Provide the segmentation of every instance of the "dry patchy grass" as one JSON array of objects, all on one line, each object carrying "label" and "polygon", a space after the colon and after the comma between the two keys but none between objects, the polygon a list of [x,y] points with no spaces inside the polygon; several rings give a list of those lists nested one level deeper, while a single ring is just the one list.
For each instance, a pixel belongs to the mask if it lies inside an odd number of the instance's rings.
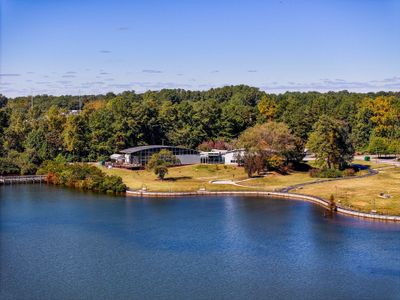
[{"label": "dry patchy grass", "polygon": [[[159,180],[154,173],[144,170],[135,171],[122,169],[108,169],[99,167],[108,174],[121,176],[126,185],[133,190],[146,186],[149,191],[196,191],[203,187],[209,190],[263,190],[272,191],[293,185],[322,180],[311,178],[307,172],[293,172],[288,175],[283,175],[273,172],[268,173],[266,177],[247,180],[247,175],[242,167],[219,165],[193,165],[170,168],[165,180]],[[322,183],[306,186],[293,192],[319,196],[327,199],[332,193],[340,205],[362,211],[369,212],[374,209],[379,213],[396,215],[400,215],[400,168],[373,162],[354,161],[360,164],[367,165],[380,170],[379,174],[371,177],[342,180]],[[210,180],[234,180],[243,186],[216,184],[211,184]],[[379,198],[380,192],[389,193],[392,197],[388,199]]]},{"label": "dry patchy grass", "polygon": [[243,168],[233,166],[217,165],[190,165],[170,168],[167,175],[164,180],[160,181],[154,173],[146,170],[129,170],[113,168],[113,169],[100,168],[108,174],[121,176],[126,185],[133,190],[142,188],[144,186],[150,191],[194,191],[198,190],[202,187],[206,187],[206,189],[215,190],[217,186],[220,190],[239,189],[243,189],[241,188],[230,185],[226,186],[209,184],[209,181],[214,180],[238,180],[247,178]]},{"label": "dry patchy grass", "polygon": [[[163,181],[159,180],[155,174],[146,170],[127,170],[114,168],[112,169],[100,168],[109,175],[116,175],[121,176],[126,185],[133,190],[140,189],[144,186],[150,191],[195,191],[204,186],[208,190],[266,190],[271,191],[295,184],[314,180],[310,178],[307,172],[294,172],[288,175],[281,175],[274,172],[268,173],[267,177],[248,179],[247,175],[242,167],[219,165],[211,165],[200,164],[196,165],[169,168],[169,173]],[[224,184],[210,184],[211,180],[228,180],[239,181],[240,186]]]},{"label": "dry patchy grass", "polygon": [[[327,182],[303,187],[302,189],[293,190],[293,192],[319,196],[327,199],[333,194],[337,202],[342,206],[366,212],[370,212],[375,209],[380,214],[400,215],[400,168],[391,166],[383,166],[375,163],[374,167],[380,170],[378,175],[357,179],[357,178],[333,182]],[[387,193],[391,195],[391,198],[386,199],[379,197],[379,193]]]}]

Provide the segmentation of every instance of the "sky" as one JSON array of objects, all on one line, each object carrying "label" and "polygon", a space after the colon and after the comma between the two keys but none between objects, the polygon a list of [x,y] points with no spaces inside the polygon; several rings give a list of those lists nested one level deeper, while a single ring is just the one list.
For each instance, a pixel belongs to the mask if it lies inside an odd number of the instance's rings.
[{"label": "sky", "polygon": [[140,92],[165,88],[177,88],[200,90],[227,85],[244,84],[255,86],[270,93],[281,93],[287,91],[329,91],[346,90],[359,92],[400,90],[400,0],[191,0],[146,0],[138,1],[106,0],[0,0],[0,93],[9,97],[42,94],[62,95],[97,94],[130,90]]}]

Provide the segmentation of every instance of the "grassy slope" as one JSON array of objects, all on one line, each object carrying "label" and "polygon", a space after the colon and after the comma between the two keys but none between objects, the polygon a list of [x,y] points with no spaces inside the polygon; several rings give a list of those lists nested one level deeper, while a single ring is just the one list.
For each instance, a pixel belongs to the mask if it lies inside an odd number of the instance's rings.
[{"label": "grassy slope", "polygon": [[[374,210],[381,214],[400,215],[400,168],[393,167],[384,167],[379,166],[379,174],[369,177],[357,179],[352,179],[335,182],[329,182],[307,186],[301,189],[293,190],[293,192],[320,196],[327,199],[332,194],[339,203],[342,206],[366,212]],[[392,197],[388,199],[384,199],[378,196],[380,192],[389,193]]]},{"label": "grassy slope", "polygon": [[271,191],[275,189],[282,188],[288,185],[309,181],[311,180],[307,172],[295,172],[292,174],[283,176],[275,173],[270,173],[264,178],[258,178],[247,181],[239,182],[241,186],[217,184],[210,184],[210,180],[229,180],[240,181],[248,178],[243,168],[234,166],[214,165],[192,165],[186,166],[170,168],[169,172],[164,181],[158,180],[155,174],[145,170],[133,171],[121,169],[112,169],[100,168],[108,174],[120,176],[130,189],[139,189],[146,186],[149,191],[197,191],[200,187],[204,187],[208,190],[253,190],[262,189]]},{"label": "grassy slope", "polygon": [[[310,178],[307,172],[294,172],[288,175],[280,175],[276,173],[270,173],[265,177],[248,180],[243,168],[231,166],[215,165],[194,165],[170,168],[165,181],[158,180],[154,174],[145,170],[135,171],[120,169],[108,169],[100,167],[107,174],[120,176],[130,189],[139,189],[146,186],[149,191],[197,191],[201,186],[209,190],[266,190],[271,191],[292,185],[319,180]],[[370,162],[354,161],[360,164],[367,164],[374,168],[381,169],[378,175],[365,178],[322,183],[303,187],[292,192],[320,196],[327,199],[332,193],[342,206],[348,207],[367,212],[374,209],[381,213],[387,214],[400,215],[400,168]],[[210,184],[209,180],[231,180],[238,181],[241,186],[214,184]],[[378,196],[380,192],[390,193],[393,197],[389,199],[383,199]]]}]

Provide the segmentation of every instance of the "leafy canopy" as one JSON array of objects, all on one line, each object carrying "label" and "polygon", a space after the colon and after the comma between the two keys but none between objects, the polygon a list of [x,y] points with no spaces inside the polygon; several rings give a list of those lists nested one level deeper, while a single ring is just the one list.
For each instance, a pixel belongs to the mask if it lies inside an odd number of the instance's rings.
[{"label": "leafy canopy", "polygon": [[168,167],[174,166],[180,164],[180,160],[170,151],[166,149],[164,149],[159,152],[153,154],[148,162],[147,167],[148,169],[153,171],[162,181],[167,173],[168,175]]}]

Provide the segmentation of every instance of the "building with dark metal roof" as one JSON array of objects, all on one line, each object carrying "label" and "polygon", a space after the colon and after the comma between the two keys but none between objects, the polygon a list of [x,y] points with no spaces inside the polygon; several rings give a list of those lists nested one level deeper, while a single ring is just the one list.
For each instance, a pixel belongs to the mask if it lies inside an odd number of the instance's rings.
[{"label": "building with dark metal roof", "polygon": [[120,151],[118,152],[125,155],[125,163],[132,165],[145,166],[153,154],[159,152],[164,149],[171,151],[180,161],[182,165],[195,164],[200,163],[200,152],[196,150],[180,147],[160,145],[146,145],[144,146],[140,146],[129,148]]}]

